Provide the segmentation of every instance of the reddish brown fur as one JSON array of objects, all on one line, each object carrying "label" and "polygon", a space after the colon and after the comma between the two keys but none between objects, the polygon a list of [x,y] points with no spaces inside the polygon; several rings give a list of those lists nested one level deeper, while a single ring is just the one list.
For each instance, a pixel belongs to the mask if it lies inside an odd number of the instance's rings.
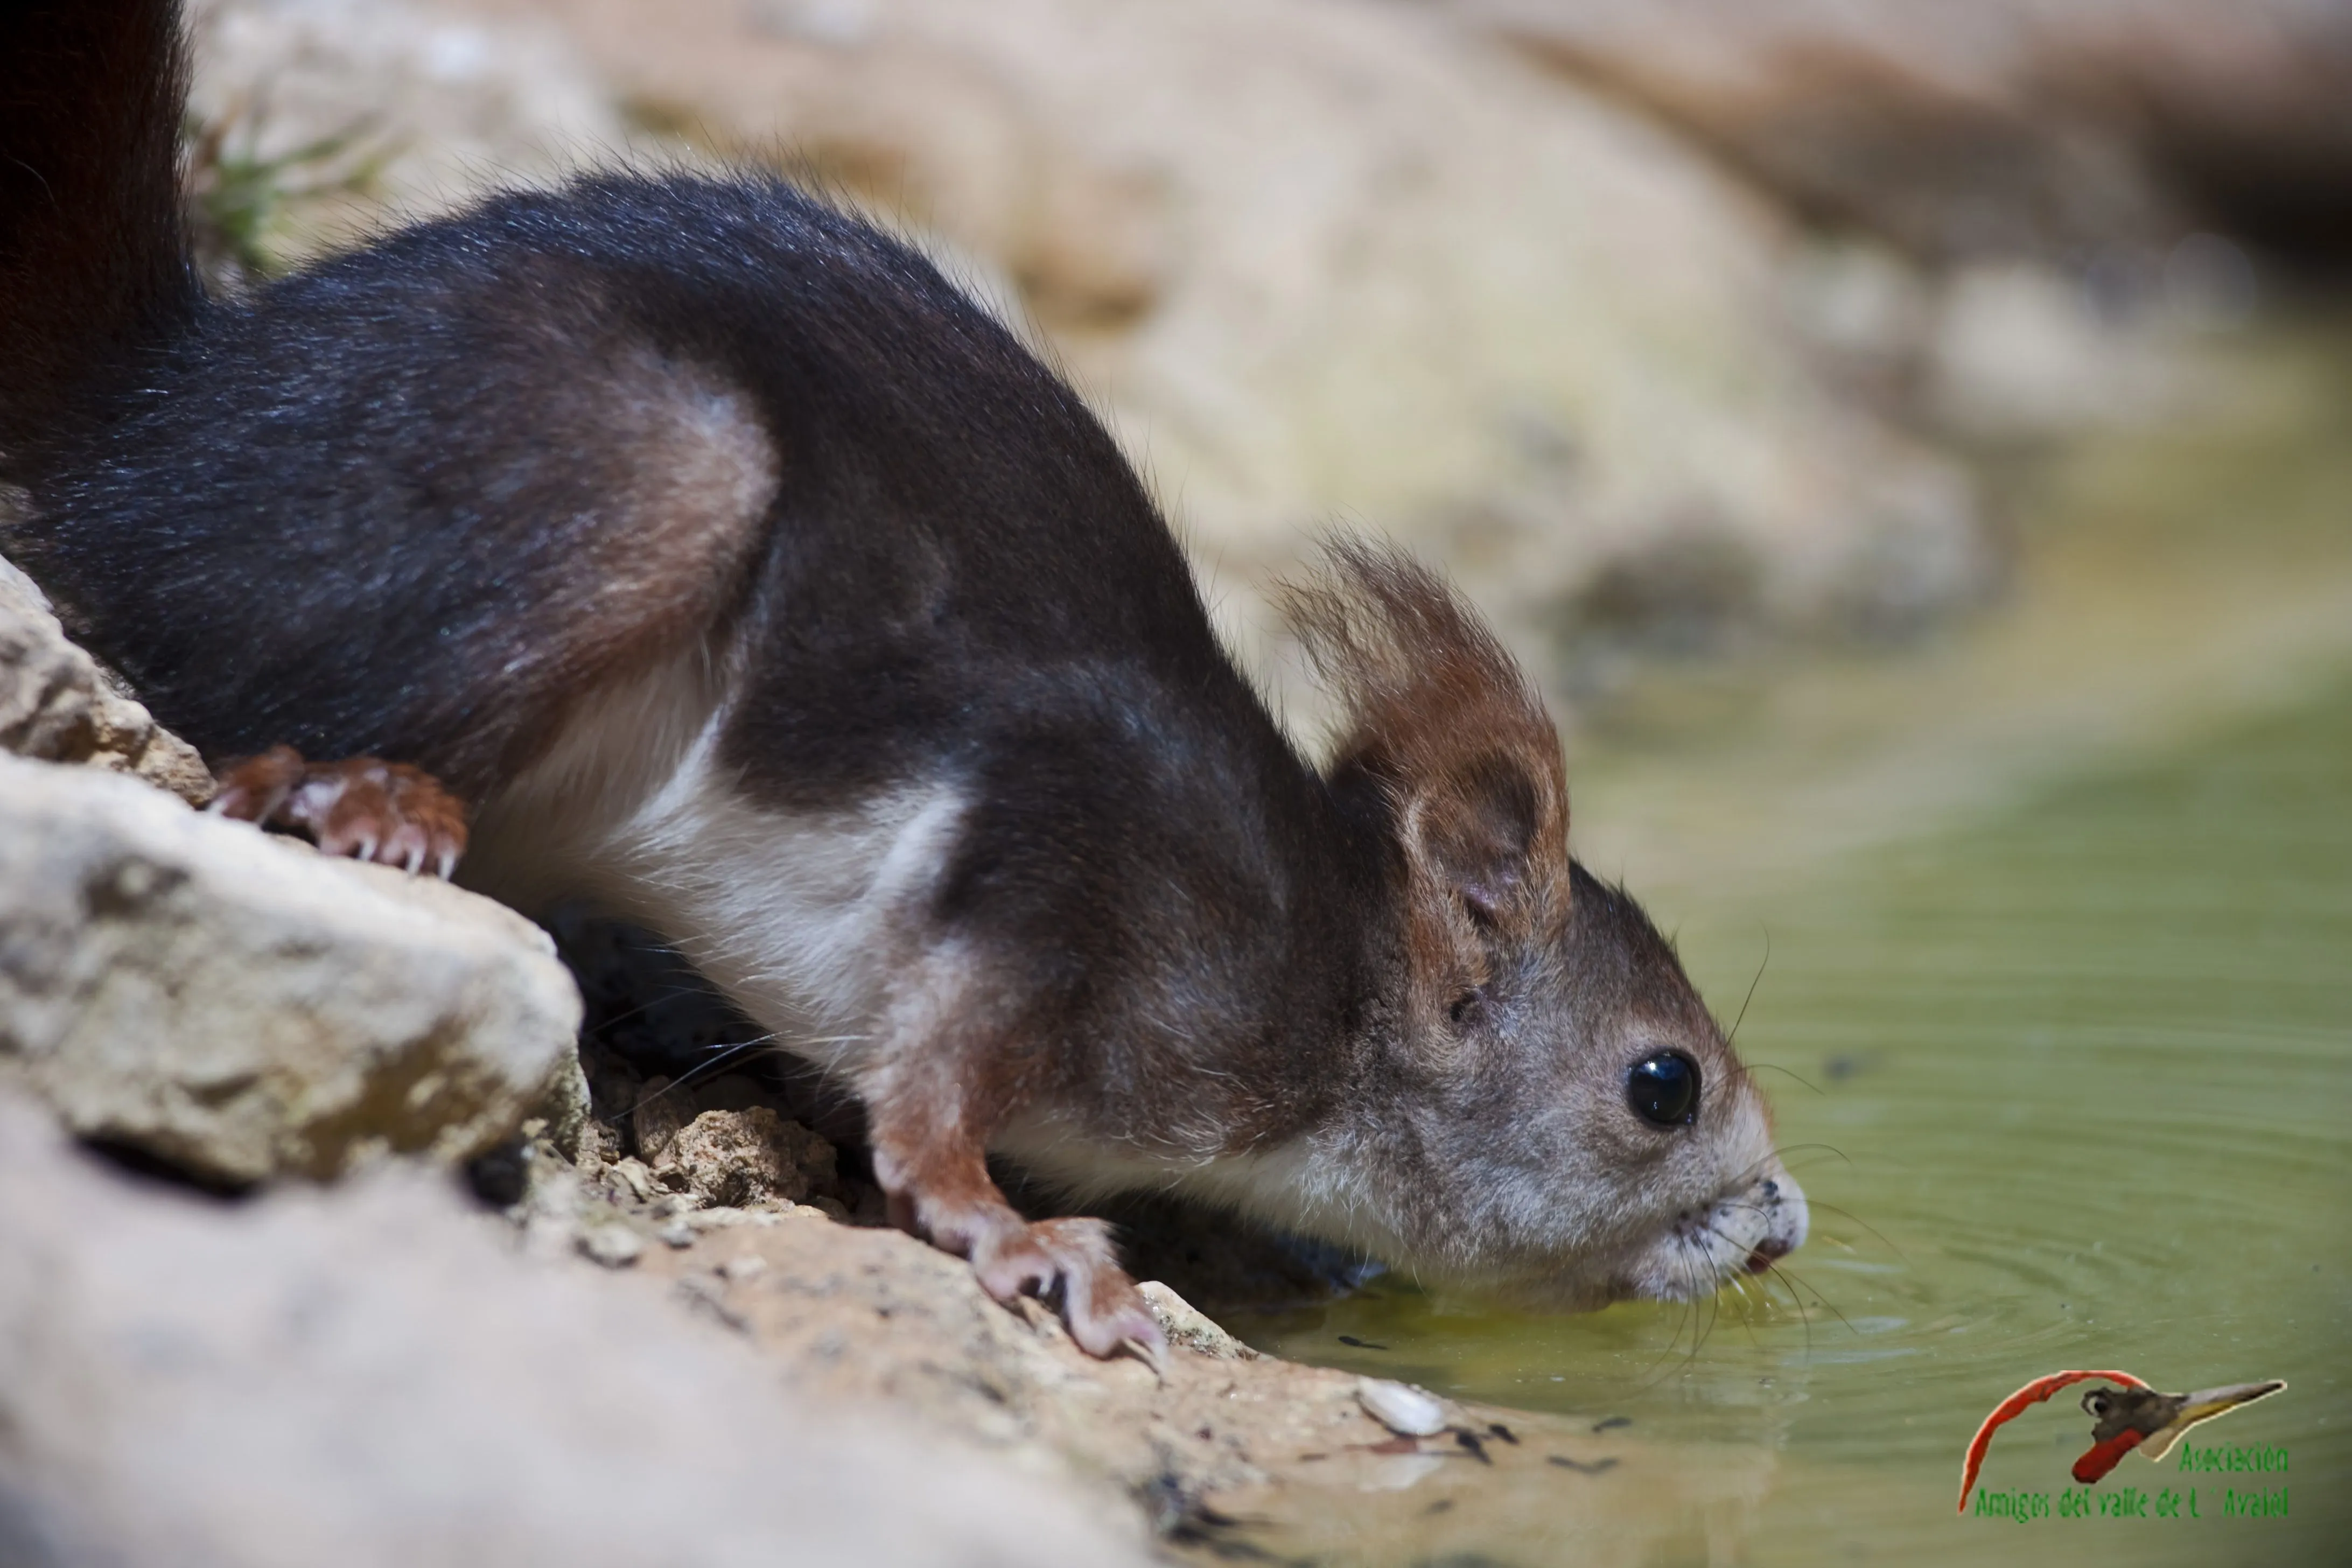
[{"label": "reddish brown fur", "polygon": [[[511,778],[541,758],[570,722],[614,683],[694,647],[713,645],[748,590],[748,570],[764,542],[780,477],[774,442],[742,394],[700,367],[655,350],[622,330],[583,331],[569,321],[529,322],[519,328],[542,339],[549,375],[536,394],[537,442],[514,463],[518,494],[530,500],[494,520],[493,529],[512,531],[516,555],[558,548],[570,557],[570,570],[548,579],[549,593],[504,653],[504,702],[515,717],[504,730],[478,726],[496,751],[454,758],[443,774],[480,795],[488,780]],[[555,279],[548,289],[559,300],[572,279]],[[461,733],[474,728],[454,716],[446,727]]]},{"label": "reddish brown fur", "polygon": [[523,725],[499,763],[509,776],[538,759],[581,706],[614,681],[709,637],[742,588],[741,568],[761,542],[779,479],[772,442],[741,397],[698,369],[626,342],[603,345],[604,374],[583,379],[573,408],[555,411],[572,429],[562,458],[593,472],[594,504],[607,518],[574,525],[580,546],[579,570],[563,580],[565,602],[550,607],[544,679],[549,698],[537,722]]},{"label": "reddish brown fur", "polygon": [[876,1175],[888,1197],[892,1223],[971,1261],[982,1288],[1003,1301],[1059,1287],[1072,1336],[1090,1353],[1106,1357],[1130,1344],[1156,1362],[1164,1346],[1151,1310],[1119,1264],[1108,1226],[1101,1221],[1079,1216],[1029,1223],[1011,1205],[986,1169],[987,1145],[1008,1114],[1029,1100],[1020,1082],[1024,1053],[997,1037],[967,1033],[967,1044],[945,1050],[941,1039],[924,1040],[921,1062],[887,1064],[861,1083]]},{"label": "reddish brown fur", "polygon": [[[557,528],[575,536],[575,570],[564,576],[529,644],[511,650],[503,678],[509,689],[532,692],[510,731],[482,735],[498,752],[457,759],[467,778],[509,777],[543,757],[565,727],[616,681],[714,637],[743,588],[743,567],[759,544],[778,479],[773,443],[741,399],[703,372],[626,339],[593,340],[550,332],[549,354],[600,366],[561,380],[544,413],[560,434],[527,464],[534,484],[551,490]],[[466,814],[454,793],[418,770],[363,757],[310,763],[283,745],[222,771],[223,814],[310,830],[331,853],[369,848],[376,858],[404,865],[425,841],[424,865],[447,874],[466,846]]]},{"label": "reddish brown fur", "polygon": [[1411,996],[1421,1023],[1430,1023],[1460,995],[1487,982],[1495,944],[1539,947],[1555,938],[1570,910],[1569,803],[1562,755],[1555,727],[1516,661],[1445,583],[1399,550],[1348,537],[1327,542],[1323,574],[1287,592],[1285,607],[1317,670],[1343,703],[1342,729],[1328,768],[1336,783],[1357,773],[1383,795],[1407,860],[1407,950],[1413,973]]},{"label": "reddish brown fur", "polygon": [[322,852],[402,866],[413,872],[429,868],[446,878],[464,851],[468,837],[465,805],[429,775],[411,766],[365,757],[311,763],[291,747],[282,745],[225,768],[210,810],[233,818],[299,828],[312,836]]}]

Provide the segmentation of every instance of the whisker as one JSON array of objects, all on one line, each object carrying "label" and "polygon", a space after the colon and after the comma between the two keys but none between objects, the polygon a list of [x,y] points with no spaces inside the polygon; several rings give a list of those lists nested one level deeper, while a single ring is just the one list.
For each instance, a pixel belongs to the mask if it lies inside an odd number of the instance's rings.
[{"label": "whisker", "polygon": [[1765,1062],[1744,1063],[1748,1071],[1766,1070],[1779,1071],[1816,1094],[1825,1096],[1825,1092],[1814,1083],[1791,1070],[1777,1064]]},{"label": "whisker", "polygon": [[[1894,1243],[1847,1210],[1826,1205],[1813,1205],[1853,1223],[1871,1232],[1874,1237],[1907,1266],[1909,1260]],[[1859,1249],[1845,1238],[1823,1233],[1816,1238],[1819,1242],[1838,1246],[1849,1253],[1859,1257]],[[1759,1214],[1769,1213],[1761,1205],[1735,1200],[1725,1200],[1720,1207]],[[1719,1239],[1731,1240],[1717,1232]]]},{"label": "whisker", "polygon": [[1699,1268],[1688,1256],[1695,1250],[1687,1238],[1678,1238],[1678,1260],[1684,1263],[1684,1277],[1688,1283],[1690,1309],[1687,1317],[1692,1331],[1692,1344],[1688,1354],[1683,1358],[1676,1371],[1685,1373],[1696,1361],[1705,1336],[1705,1326],[1708,1297],[1699,1290]]},{"label": "whisker", "polygon": [[1691,1351],[1685,1363],[1685,1372],[1696,1363],[1706,1342],[1710,1337],[1720,1317],[1722,1295],[1721,1287],[1719,1283],[1716,1289],[1708,1294],[1702,1304],[1702,1325],[1700,1331],[1695,1337]]},{"label": "whisker", "polygon": [[642,1097],[626,1110],[605,1120],[608,1126],[623,1118],[633,1118],[639,1110],[669,1094],[711,1075],[719,1068],[749,1051],[769,1044],[778,1037],[773,1033],[714,1049],[717,1054],[700,1063],[696,1064],[660,1089]]},{"label": "whisker", "polygon": [[601,1120],[603,1125],[612,1126],[676,1089],[683,1089],[709,1077],[748,1052],[793,1057],[799,1047],[858,1043],[871,1038],[871,1034],[858,1033],[827,1037],[794,1037],[793,1047],[776,1045],[783,1031],[776,1031],[743,1041],[709,1047],[713,1054],[689,1068],[657,1091],[645,1096],[628,1108]]},{"label": "whisker", "polygon": [[1784,1159],[1789,1154],[1804,1152],[1822,1151],[1834,1155],[1850,1166],[1854,1163],[1843,1150],[1820,1141],[1775,1147],[1772,1157]]},{"label": "whisker", "polygon": [[1745,1186],[1759,1170],[1770,1162],[1777,1159],[1784,1160],[1787,1155],[1793,1152],[1819,1150],[1832,1153],[1851,1166],[1853,1162],[1843,1151],[1824,1142],[1813,1142],[1775,1147],[1765,1155],[1758,1158],[1741,1170],[1727,1185],[1736,1188]]},{"label": "whisker", "polygon": [[[1662,1369],[1674,1358],[1675,1346],[1679,1341],[1683,1323],[1690,1321],[1694,1310],[1692,1295],[1686,1294],[1681,1298],[1682,1312],[1678,1316],[1666,1345],[1656,1359],[1644,1371],[1638,1387],[1645,1391],[1655,1386],[1664,1377]],[[1683,1255],[1688,1245],[1686,1238],[1676,1236],[1675,1262],[1686,1285],[1691,1283],[1692,1278],[1687,1268],[1681,1268],[1685,1261]]]},{"label": "whisker", "polygon": [[1859,1331],[1838,1308],[1830,1302],[1821,1292],[1777,1261],[1769,1264],[1770,1271],[1785,1275],[1796,1285],[1801,1286],[1814,1294],[1817,1304],[1823,1306],[1857,1337],[1861,1337]]},{"label": "whisker", "polygon": [[[1798,1310],[1803,1329],[1806,1362],[1811,1363],[1813,1346],[1809,1315],[1796,1289],[1788,1279],[1783,1279],[1780,1281],[1790,1295],[1792,1302]],[[1768,1278],[1781,1273],[1776,1266],[1767,1270]]]},{"label": "whisker", "polygon": [[1808,1197],[1807,1202],[1809,1207],[1837,1215],[1860,1226],[1893,1252],[1897,1258],[1907,1266],[1910,1261],[1901,1249],[1881,1232],[1851,1211],[1836,1205],[1819,1202]]},{"label": "whisker", "polygon": [[1745,997],[1742,1005],[1732,1027],[1726,1037],[1727,1048],[1735,1042],[1737,1035],[1769,960],[1771,950],[1769,925],[1762,928],[1765,942],[1765,952]]},{"label": "whisker", "polygon": [[1739,1300],[1742,1309],[1737,1319],[1756,1349],[1761,1351],[1763,1347],[1756,1333],[1749,1308],[1752,1304],[1748,1292],[1749,1276],[1743,1276],[1732,1280],[1733,1289]]}]

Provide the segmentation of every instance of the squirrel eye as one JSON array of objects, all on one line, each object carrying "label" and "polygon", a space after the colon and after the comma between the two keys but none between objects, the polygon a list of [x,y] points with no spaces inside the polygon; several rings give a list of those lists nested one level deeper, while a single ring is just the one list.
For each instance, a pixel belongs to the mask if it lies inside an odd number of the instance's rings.
[{"label": "squirrel eye", "polygon": [[1661,1127],[1695,1122],[1700,1096],[1701,1079],[1698,1067],[1687,1055],[1671,1050],[1648,1058],[1635,1065],[1628,1074],[1627,1097],[1630,1107],[1645,1121]]},{"label": "squirrel eye", "polygon": [[1464,993],[1455,998],[1449,1007],[1449,1018],[1456,1025],[1460,1025],[1474,1015],[1479,1004],[1479,994],[1475,990]]}]

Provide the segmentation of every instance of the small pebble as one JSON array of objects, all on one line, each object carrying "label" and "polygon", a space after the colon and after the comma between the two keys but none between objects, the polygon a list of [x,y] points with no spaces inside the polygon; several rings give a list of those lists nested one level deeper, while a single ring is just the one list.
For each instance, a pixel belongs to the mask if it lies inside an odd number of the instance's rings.
[{"label": "small pebble", "polygon": [[615,1222],[607,1222],[588,1226],[578,1237],[579,1249],[592,1259],[609,1268],[624,1268],[635,1263],[644,1252],[644,1240],[628,1226]]},{"label": "small pebble", "polygon": [[768,1265],[765,1259],[754,1254],[745,1254],[729,1259],[719,1265],[719,1271],[730,1283],[739,1285],[748,1283],[766,1271]]},{"label": "small pebble", "polygon": [[727,1326],[739,1331],[748,1330],[749,1321],[725,1302],[723,1297],[724,1288],[718,1280],[706,1277],[690,1275],[677,1279],[675,1288],[680,1299],[698,1310],[707,1312]]},{"label": "small pebble", "polygon": [[613,1175],[641,1203],[650,1200],[655,1191],[651,1171],[642,1163],[632,1156],[616,1161],[610,1168]]},{"label": "small pebble", "polygon": [[682,1218],[674,1218],[659,1227],[656,1233],[658,1239],[673,1248],[682,1249],[692,1247],[698,1233]]},{"label": "small pebble", "polygon": [[1138,1288],[1169,1342],[1208,1357],[1228,1360],[1255,1360],[1258,1353],[1193,1308],[1163,1281],[1143,1281]]},{"label": "small pebble", "polygon": [[1447,1422],[1443,1405],[1432,1394],[1394,1381],[1367,1378],[1358,1383],[1357,1398],[1367,1413],[1392,1432],[1407,1436],[1429,1436],[1445,1430]]}]

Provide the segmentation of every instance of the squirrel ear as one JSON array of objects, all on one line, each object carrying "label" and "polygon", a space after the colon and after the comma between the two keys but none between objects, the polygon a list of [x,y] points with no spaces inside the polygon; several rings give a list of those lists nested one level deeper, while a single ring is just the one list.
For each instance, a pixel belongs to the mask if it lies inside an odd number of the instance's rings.
[{"label": "squirrel ear", "polygon": [[1395,548],[1342,537],[1326,542],[1322,573],[1286,592],[1287,616],[1319,674],[1339,700],[1344,720],[1329,772],[1334,787],[1351,792],[1370,784],[1386,805],[1403,854],[1413,907],[1416,956],[1433,962],[1441,950],[1479,970],[1491,945],[1544,941],[1567,916],[1570,884],[1567,790],[1558,734],[1530,683],[1476,615],[1440,578]]},{"label": "squirrel ear", "polygon": [[1538,785],[1512,757],[1500,752],[1478,755],[1441,780],[1425,782],[1417,792],[1404,824],[1407,852],[1430,893],[1454,897],[1478,925],[1496,931],[1515,923],[1513,916],[1527,912],[1528,894],[1544,874],[1538,861],[1545,815]]}]

